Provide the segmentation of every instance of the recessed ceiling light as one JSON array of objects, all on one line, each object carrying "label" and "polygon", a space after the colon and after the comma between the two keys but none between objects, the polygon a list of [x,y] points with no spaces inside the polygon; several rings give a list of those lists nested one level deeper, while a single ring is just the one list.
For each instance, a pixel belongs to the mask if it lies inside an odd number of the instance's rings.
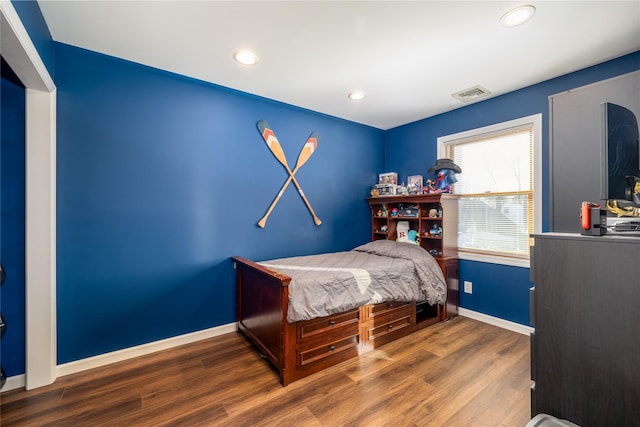
[{"label": "recessed ceiling light", "polygon": [[258,61],[258,57],[252,52],[248,50],[241,50],[236,52],[235,52],[233,56],[236,61],[241,64],[246,65],[255,65]]},{"label": "recessed ceiling light", "polygon": [[354,101],[363,100],[366,96],[366,94],[362,91],[351,91],[347,96],[349,99]]},{"label": "recessed ceiling light", "polygon": [[528,21],[532,18],[536,11],[535,7],[531,5],[524,5],[515,8],[509,11],[503,15],[500,19],[500,24],[504,27],[514,27],[523,24]]}]

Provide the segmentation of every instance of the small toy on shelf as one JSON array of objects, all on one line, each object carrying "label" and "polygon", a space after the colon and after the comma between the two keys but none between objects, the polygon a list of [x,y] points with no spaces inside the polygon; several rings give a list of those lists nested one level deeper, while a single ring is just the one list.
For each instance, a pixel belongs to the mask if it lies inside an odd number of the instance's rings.
[{"label": "small toy on shelf", "polygon": [[417,244],[417,231],[415,230],[409,229],[410,226],[408,221],[399,221],[397,225],[397,230],[396,228],[397,236],[396,241],[408,243]]},{"label": "small toy on shelf", "polygon": [[411,194],[420,194],[422,193],[423,181],[423,177],[420,175],[412,175],[407,177],[407,185],[408,193]]},{"label": "small toy on shelf", "polygon": [[437,193],[435,183],[430,179],[428,179],[426,185],[423,187],[422,192],[424,194],[435,194]]},{"label": "small toy on shelf", "polygon": [[442,226],[441,228],[438,224],[434,224],[432,228],[429,230],[429,234],[433,237],[441,237],[442,235]]},{"label": "small toy on shelf", "polygon": [[421,193],[421,187],[418,186],[414,184],[407,186],[408,194],[412,195],[416,195]]},{"label": "small toy on shelf", "polygon": [[380,229],[381,232],[387,232],[388,230],[388,226],[386,225],[382,225]]},{"label": "small toy on shelf", "polygon": [[394,208],[392,208],[391,216],[395,218],[396,217],[398,217],[398,210],[395,206]]},{"label": "small toy on shelf", "polygon": [[397,184],[377,184],[375,187],[378,192],[378,196],[391,196],[396,195]]},{"label": "small toy on shelf", "polygon": [[419,215],[419,209],[417,204],[406,204],[406,205],[402,203],[398,205],[398,217],[413,217],[417,218]]},{"label": "small toy on shelf", "polygon": [[432,256],[437,257],[441,257],[442,255],[442,251],[438,249],[434,248],[434,249],[429,250],[429,252]]}]

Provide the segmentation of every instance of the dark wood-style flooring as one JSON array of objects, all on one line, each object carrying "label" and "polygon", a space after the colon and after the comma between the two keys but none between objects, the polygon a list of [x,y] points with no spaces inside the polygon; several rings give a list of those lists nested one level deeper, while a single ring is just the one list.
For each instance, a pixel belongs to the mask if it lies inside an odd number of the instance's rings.
[{"label": "dark wood-style flooring", "polygon": [[59,378],[51,385],[29,391],[22,389],[5,392],[0,397],[0,422],[2,427],[17,426],[336,426],[485,426],[525,427],[530,418],[529,337],[463,317],[458,317],[450,321],[437,324],[282,388],[275,372],[242,335],[232,333],[191,344]]}]

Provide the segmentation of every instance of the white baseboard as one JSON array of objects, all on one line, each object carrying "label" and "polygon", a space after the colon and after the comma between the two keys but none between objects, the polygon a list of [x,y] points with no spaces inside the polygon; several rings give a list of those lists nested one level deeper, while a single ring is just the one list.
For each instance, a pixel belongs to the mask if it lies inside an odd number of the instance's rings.
[{"label": "white baseboard", "polygon": [[[236,322],[212,328],[133,347],[128,348],[84,359],[63,364],[56,367],[56,373],[58,377],[67,375],[98,367],[167,349],[236,331]],[[490,324],[528,336],[534,329],[530,327],[459,307],[459,315]],[[2,392],[20,388],[25,386],[25,374],[8,377]]]},{"label": "white baseboard", "polygon": [[[158,341],[124,349],[56,366],[56,373],[57,377],[63,376],[106,365],[117,362],[167,349],[236,331],[236,322],[212,328]],[[8,377],[6,382],[2,388],[1,393],[26,386],[26,374],[16,375],[17,376]]]},{"label": "white baseboard", "polygon": [[166,339],[99,355],[92,357],[63,364],[57,366],[56,373],[58,377],[67,375],[98,367],[167,349],[236,331],[236,322],[208,329]]},{"label": "white baseboard", "polygon": [[463,308],[459,308],[458,312],[460,316],[466,317],[496,326],[519,333],[526,335],[530,335],[530,333],[534,332],[534,328],[488,315]]},{"label": "white baseboard", "polygon": [[25,387],[26,383],[26,378],[24,374],[8,377],[4,385],[1,390],[1,392],[4,392],[16,389]]}]

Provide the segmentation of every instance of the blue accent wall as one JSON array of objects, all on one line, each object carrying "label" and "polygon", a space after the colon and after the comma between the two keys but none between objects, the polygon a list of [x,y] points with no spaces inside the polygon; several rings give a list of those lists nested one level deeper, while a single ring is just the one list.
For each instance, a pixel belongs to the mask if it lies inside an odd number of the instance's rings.
[{"label": "blue accent wall", "polygon": [[[13,80],[2,77],[0,84],[0,252],[0,258],[6,273],[6,279],[0,288],[0,311],[7,325],[6,332],[0,342],[0,361],[8,377],[25,373],[25,199],[25,89]],[[3,74],[8,71],[4,67],[8,65],[3,63]]]},{"label": "blue accent wall", "polygon": [[[529,310],[529,288],[534,285],[529,282],[529,269],[517,267],[500,265],[466,260],[461,260],[459,268],[460,282],[459,303],[461,307],[477,312],[525,325],[530,325]],[[466,279],[473,282],[473,294],[467,294],[463,292],[463,283]]]},{"label": "blue accent wall", "polygon": [[[549,201],[547,196],[549,185],[549,128],[548,99],[551,95],[624,74],[640,69],[640,51],[613,60],[484,101],[386,131],[385,166],[387,171],[398,171],[400,180],[406,180],[406,176],[417,174],[429,177],[427,169],[435,163],[436,156],[437,138],[443,136],[540,113],[543,119],[542,140],[543,174],[543,231],[549,231]],[[461,307],[525,325],[529,325],[528,289],[533,285],[529,281],[529,269],[461,260],[460,265],[460,282],[467,280],[473,282],[473,295],[461,292],[460,303]]]},{"label": "blue accent wall", "polygon": [[[385,160],[383,131],[55,42],[55,80],[57,87],[58,136],[57,241],[58,364],[228,323],[235,321],[235,280],[230,256],[238,255],[257,260],[296,255],[347,250],[370,240],[369,210],[365,198]],[[302,147],[313,130],[321,133],[317,149],[295,176],[323,225],[317,227],[295,187],[290,184],[262,230],[256,225],[288,176],[262,139],[255,124],[265,118],[276,133],[292,170]]]}]

